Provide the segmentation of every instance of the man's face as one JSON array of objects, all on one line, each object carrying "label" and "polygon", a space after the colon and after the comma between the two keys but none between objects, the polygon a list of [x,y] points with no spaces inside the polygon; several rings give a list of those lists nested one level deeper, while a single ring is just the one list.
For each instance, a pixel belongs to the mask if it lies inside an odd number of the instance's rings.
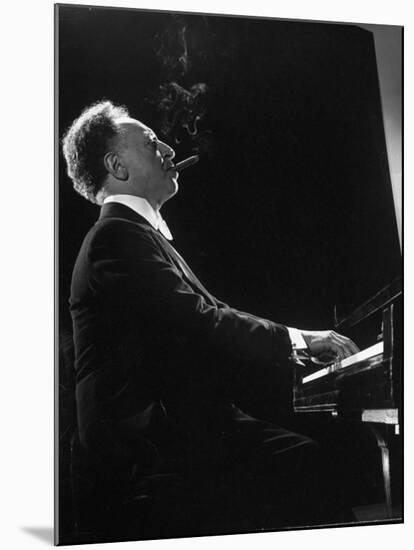
[{"label": "man's face", "polygon": [[137,120],[129,118],[118,119],[118,124],[123,128],[123,135],[118,142],[118,153],[128,172],[128,183],[132,194],[146,198],[154,206],[158,207],[178,192],[178,172],[170,169],[173,165],[172,159],[176,156],[174,150],[166,144],[160,141],[152,130]]}]

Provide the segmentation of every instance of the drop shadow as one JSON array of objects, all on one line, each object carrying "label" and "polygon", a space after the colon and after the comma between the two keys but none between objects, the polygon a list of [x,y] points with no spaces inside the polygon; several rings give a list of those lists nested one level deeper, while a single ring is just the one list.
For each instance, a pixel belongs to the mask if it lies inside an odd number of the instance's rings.
[{"label": "drop shadow", "polygon": [[54,538],[53,536],[54,532],[53,527],[22,527],[21,530],[51,545],[55,544],[54,543]]}]

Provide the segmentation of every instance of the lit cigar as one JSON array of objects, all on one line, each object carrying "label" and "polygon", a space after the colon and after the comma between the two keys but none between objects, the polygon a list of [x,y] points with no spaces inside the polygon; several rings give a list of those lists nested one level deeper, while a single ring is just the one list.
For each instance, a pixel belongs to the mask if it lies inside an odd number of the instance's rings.
[{"label": "lit cigar", "polygon": [[193,165],[199,161],[199,155],[194,155],[174,165],[171,169],[177,171],[181,171]]}]

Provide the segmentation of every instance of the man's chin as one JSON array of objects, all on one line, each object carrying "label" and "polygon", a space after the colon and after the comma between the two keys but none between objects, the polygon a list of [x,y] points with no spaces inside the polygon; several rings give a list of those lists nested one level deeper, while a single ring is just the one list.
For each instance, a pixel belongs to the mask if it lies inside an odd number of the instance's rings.
[{"label": "man's chin", "polygon": [[165,200],[169,200],[172,197],[177,193],[179,188],[177,179],[175,178],[171,178],[169,182],[168,195],[167,199]]},{"label": "man's chin", "polygon": [[171,172],[173,173],[168,173],[166,174],[167,178],[166,179],[167,181],[164,180],[164,182],[163,186],[166,197],[164,201],[168,200],[172,197],[177,193],[179,188],[178,183],[178,177],[179,177],[177,172]]}]

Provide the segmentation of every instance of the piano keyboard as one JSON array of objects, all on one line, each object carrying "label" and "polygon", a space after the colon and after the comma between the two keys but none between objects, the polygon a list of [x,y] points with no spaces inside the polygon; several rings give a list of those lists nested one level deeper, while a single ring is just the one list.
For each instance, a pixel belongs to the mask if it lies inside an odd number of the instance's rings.
[{"label": "piano keyboard", "polygon": [[377,356],[383,353],[384,347],[383,341],[376,344],[338,362],[336,362],[307,376],[302,379],[302,384],[307,383],[325,376],[333,372],[350,367],[350,366],[363,361]]}]

